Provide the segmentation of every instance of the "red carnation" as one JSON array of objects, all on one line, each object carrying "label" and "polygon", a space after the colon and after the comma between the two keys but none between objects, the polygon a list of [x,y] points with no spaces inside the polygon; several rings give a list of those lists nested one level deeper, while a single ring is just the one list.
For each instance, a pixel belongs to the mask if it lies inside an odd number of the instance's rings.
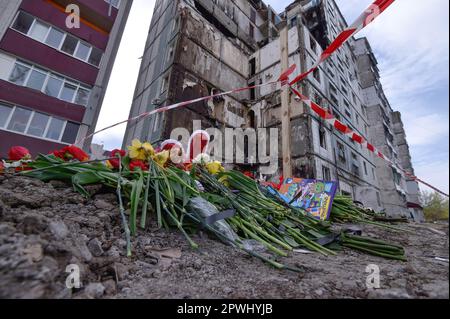
[{"label": "red carnation", "polygon": [[120,167],[120,162],[119,157],[116,156],[120,154],[121,159],[122,158],[126,156],[126,151],[117,149],[116,149],[111,152],[111,158],[114,158],[107,161],[113,169],[119,169]]},{"label": "red carnation", "polygon": [[8,153],[9,159],[9,160],[14,161],[26,160],[31,159],[31,155],[28,149],[25,148],[20,146],[15,146],[10,149]]},{"label": "red carnation", "polygon": [[138,168],[139,168],[143,171],[148,171],[149,169],[149,167],[144,161],[140,160],[132,160],[129,165],[129,167],[130,171],[134,171]]}]

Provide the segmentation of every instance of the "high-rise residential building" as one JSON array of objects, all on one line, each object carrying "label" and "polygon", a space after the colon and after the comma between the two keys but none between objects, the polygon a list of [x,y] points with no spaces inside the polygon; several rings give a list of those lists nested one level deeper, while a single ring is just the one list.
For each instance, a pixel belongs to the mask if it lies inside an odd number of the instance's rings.
[{"label": "high-rise residential building", "polygon": [[385,95],[380,79],[377,60],[367,39],[362,37],[356,41],[354,49],[358,60],[359,75],[370,124],[370,134],[372,143],[395,163],[395,167],[386,166],[381,159],[377,159],[377,171],[382,187],[381,194],[383,205],[387,212],[392,215],[411,215],[417,220],[423,220],[423,210],[420,204],[418,183],[402,172],[402,169],[414,176],[414,170],[412,164],[409,147],[406,139],[406,135],[400,113],[394,112],[388,100]]},{"label": "high-rise residential building", "polygon": [[[315,0],[295,1],[280,15],[262,1],[254,0],[157,0],[143,58],[130,116],[130,118],[163,106],[232,89],[275,81],[282,71],[280,34],[281,28],[288,27],[288,47],[289,63],[299,66],[293,77],[312,67],[322,52],[348,25],[334,0]],[[289,99],[291,130],[291,155],[294,176],[338,181],[341,193],[349,195],[366,205],[378,210],[385,209],[387,202],[382,195],[386,187],[382,183],[379,166],[389,167],[377,160],[373,154],[323,120],[292,95]],[[159,114],[138,122],[130,123],[126,131],[124,146],[136,138],[156,143],[170,137],[172,130],[181,127],[190,130],[196,128],[192,121],[200,121],[202,128],[277,128],[281,133],[281,93],[275,86],[264,86],[224,97],[194,104],[184,108]],[[352,38],[297,87],[302,93],[330,111],[341,121],[370,141],[373,123],[367,105],[366,93],[360,81],[359,55],[355,50],[357,40]],[[262,165],[257,161],[244,163],[247,169],[261,170]],[[274,176],[282,174],[282,149],[279,154],[279,170]],[[407,200],[401,204],[407,213]]]},{"label": "high-rise residential building", "polygon": [[[5,157],[10,146],[19,145],[29,148],[33,155],[44,153],[72,144],[82,139],[95,129],[104,96],[129,12],[132,4],[132,0],[0,0],[0,157]],[[90,141],[86,141],[83,147],[88,148]]]}]

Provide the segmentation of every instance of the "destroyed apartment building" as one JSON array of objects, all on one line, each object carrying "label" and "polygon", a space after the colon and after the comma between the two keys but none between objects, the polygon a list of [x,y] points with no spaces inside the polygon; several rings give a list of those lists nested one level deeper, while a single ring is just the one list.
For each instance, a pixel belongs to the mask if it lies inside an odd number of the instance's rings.
[{"label": "destroyed apartment building", "polygon": [[[157,0],[135,91],[130,118],[163,106],[234,89],[275,81],[282,72],[280,57],[280,30],[286,26],[288,30],[289,65],[296,64],[295,76],[312,67],[322,52],[348,25],[334,0],[295,1],[280,15],[262,1],[254,0]],[[370,152],[345,135],[337,131],[291,95],[289,101],[291,125],[291,155],[294,176],[338,181],[341,193],[352,196],[356,200],[377,210],[385,209],[388,215],[421,218],[422,214],[418,198],[418,186],[415,181],[406,179],[405,175],[383,163]],[[352,38],[297,87],[301,92],[323,107],[327,108],[334,116],[364,137],[401,166],[413,173],[409,151],[400,115],[392,110],[380,84],[375,58],[366,39]],[[264,86],[152,116],[142,121],[129,123],[123,145],[129,145],[134,138],[157,143],[169,138],[173,129],[186,128],[192,132],[194,120],[201,121],[201,128],[281,128],[281,93],[273,86]],[[244,164],[245,169],[257,171],[261,168],[257,159]],[[278,176],[282,175],[280,146]]]}]

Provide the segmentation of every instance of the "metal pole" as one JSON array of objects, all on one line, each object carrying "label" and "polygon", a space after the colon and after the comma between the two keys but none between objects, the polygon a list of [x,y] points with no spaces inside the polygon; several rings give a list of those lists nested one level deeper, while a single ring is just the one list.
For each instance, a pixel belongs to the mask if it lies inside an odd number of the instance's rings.
[{"label": "metal pole", "polygon": [[[283,166],[283,176],[286,178],[292,178],[291,146],[291,124],[290,120],[291,116],[290,111],[290,103],[289,88],[287,85],[283,87],[281,94],[282,108],[281,107],[282,127],[282,144]],[[288,57],[289,59],[288,40],[288,24],[281,30],[280,35],[281,61],[281,70],[285,70],[289,68],[289,64]]]}]

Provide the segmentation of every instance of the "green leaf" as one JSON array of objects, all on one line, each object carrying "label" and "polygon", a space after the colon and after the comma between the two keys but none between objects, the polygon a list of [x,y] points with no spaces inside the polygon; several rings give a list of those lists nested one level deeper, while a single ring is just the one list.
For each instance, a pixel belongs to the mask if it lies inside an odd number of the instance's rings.
[{"label": "green leaf", "polygon": [[90,194],[85,190],[83,186],[90,185],[98,184],[103,182],[103,178],[94,172],[81,172],[72,176],[72,183],[75,190],[81,194],[86,197],[90,197]]},{"label": "green leaf", "polygon": [[133,236],[137,233],[137,213],[139,206],[139,205],[144,184],[144,179],[142,171],[139,171],[139,178],[138,180],[133,182],[132,184],[133,184],[131,195],[131,202],[130,223],[130,229]]}]

